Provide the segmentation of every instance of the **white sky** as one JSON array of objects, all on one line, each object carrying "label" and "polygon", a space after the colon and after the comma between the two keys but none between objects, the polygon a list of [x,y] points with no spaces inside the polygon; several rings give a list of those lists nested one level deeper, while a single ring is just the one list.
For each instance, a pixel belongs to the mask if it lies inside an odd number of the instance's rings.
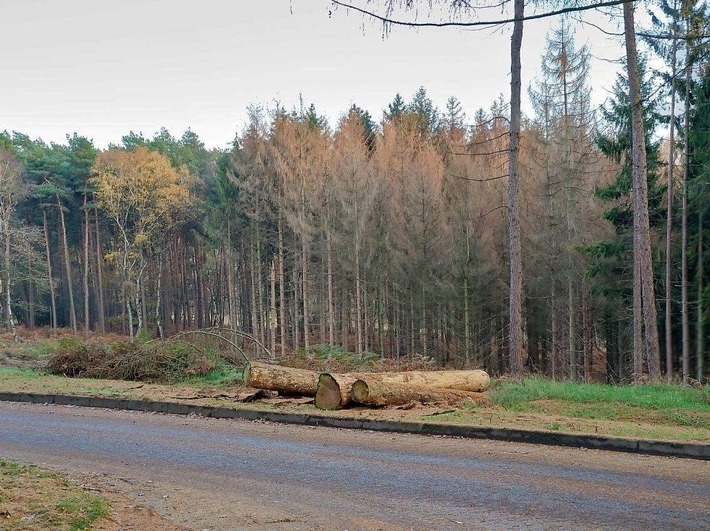
[{"label": "white sky", "polygon": [[[0,65],[0,130],[17,131],[51,142],[64,143],[66,134],[76,132],[93,139],[98,148],[114,143],[131,130],[151,136],[163,125],[176,137],[189,127],[210,147],[226,147],[243,128],[249,103],[273,107],[275,100],[290,109],[298,103],[299,93],[333,124],[354,103],[369,111],[377,121],[398,91],[407,101],[421,85],[441,109],[450,95],[458,97],[470,119],[480,106],[487,110],[500,93],[509,99],[509,30],[396,29],[384,40],[380,24],[340,9],[329,18],[329,0],[123,0],[117,3],[100,0],[0,0],[0,32],[4,48]],[[523,81],[526,88],[537,74],[550,20],[527,22],[524,31]],[[623,51],[620,41],[601,36],[600,32],[579,28],[576,46],[589,42],[594,56],[618,59]],[[614,82],[617,65],[595,60],[592,66],[593,101],[601,103]],[[614,26],[597,14],[594,19],[612,30]]]}]

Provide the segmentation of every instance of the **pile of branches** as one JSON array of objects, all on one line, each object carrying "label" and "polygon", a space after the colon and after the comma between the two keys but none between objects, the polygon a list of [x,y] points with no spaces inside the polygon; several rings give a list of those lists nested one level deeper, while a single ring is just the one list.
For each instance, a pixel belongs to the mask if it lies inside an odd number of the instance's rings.
[{"label": "pile of branches", "polygon": [[51,373],[71,377],[78,377],[143,381],[166,382],[176,381],[189,376],[205,376],[216,366],[205,354],[192,344],[181,342],[139,342],[133,343],[117,342],[107,346],[88,343],[71,342],[61,346],[57,352],[50,357],[46,370]]}]

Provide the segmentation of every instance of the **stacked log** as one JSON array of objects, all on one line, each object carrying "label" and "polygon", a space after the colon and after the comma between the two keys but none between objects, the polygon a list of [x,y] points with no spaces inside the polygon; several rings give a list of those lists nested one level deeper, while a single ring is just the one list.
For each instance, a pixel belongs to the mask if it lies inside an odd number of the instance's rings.
[{"label": "stacked log", "polygon": [[403,405],[413,402],[419,402],[423,404],[438,403],[443,403],[451,405],[459,405],[467,401],[483,406],[487,406],[491,404],[490,398],[485,393],[459,390],[398,383],[388,383],[380,381],[358,379],[352,384],[351,395],[353,402],[374,406],[396,406]]},{"label": "stacked log", "polygon": [[288,395],[315,396],[317,389],[318,377],[318,373],[314,371],[269,364],[260,362],[253,362],[248,363],[244,371],[244,382],[251,387],[261,389],[276,391]]},{"label": "stacked log", "polygon": [[418,371],[379,373],[349,373],[344,374],[324,373],[256,362],[251,362],[245,369],[244,381],[251,387],[276,391],[288,395],[313,396],[316,407],[328,410],[342,408],[354,401],[360,404],[376,406],[389,405],[400,405],[412,402],[457,404],[466,399],[480,405],[486,405],[490,402],[487,396],[482,394],[488,389],[490,378],[485,371],[478,370],[456,371]]}]

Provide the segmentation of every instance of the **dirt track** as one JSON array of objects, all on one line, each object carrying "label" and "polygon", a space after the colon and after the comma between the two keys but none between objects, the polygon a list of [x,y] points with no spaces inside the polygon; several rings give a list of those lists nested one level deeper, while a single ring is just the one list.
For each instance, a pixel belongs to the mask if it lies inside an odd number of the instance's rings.
[{"label": "dirt track", "polygon": [[710,520],[710,462],[705,462],[506,443],[385,434],[79,408],[5,403],[0,404],[0,453],[2,457],[92,476],[92,480],[117,490],[158,511],[172,521],[194,529],[542,529],[703,529]]}]

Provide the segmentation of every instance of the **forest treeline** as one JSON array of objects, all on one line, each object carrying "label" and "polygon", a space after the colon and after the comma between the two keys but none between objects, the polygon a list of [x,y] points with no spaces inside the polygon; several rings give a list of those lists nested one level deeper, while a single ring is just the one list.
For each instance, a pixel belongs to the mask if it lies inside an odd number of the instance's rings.
[{"label": "forest treeline", "polygon": [[[76,334],[113,332],[156,337],[212,325],[249,331],[277,355],[299,349],[325,348],[393,358],[414,354],[433,356],[442,366],[481,367],[496,375],[507,371],[508,281],[507,213],[508,109],[502,98],[468,119],[454,96],[439,110],[422,87],[408,101],[397,94],[378,122],[355,104],[332,125],[311,105],[301,104],[296,110],[250,108],[248,121],[228,151],[209,150],[190,129],[178,138],[164,129],[151,138],[131,132],[117,145],[99,151],[89,138],[73,134],[64,145],[48,144],[18,132],[0,134],[0,216],[3,320],[16,337],[18,327],[68,327]],[[628,80],[621,74],[602,110],[591,108],[588,48],[575,46],[571,24],[565,20],[550,34],[538,78],[528,87],[535,114],[523,121],[519,149],[526,369],[555,378],[629,380],[634,373],[632,314],[633,302],[631,132]],[[707,243],[710,140],[710,69],[702,54],[692,57],[688,46],[687,75],[672,78],[679,102],[673,162],[656,134],[668,119],[668,73],[642,70],[651,228],[657,294],[671,286],[671,314],[663,312],[663,295],[659,295],[659,329],[669,320],[672,328],[672,369],[690,371],[701,381],[706,372],[704,336],[708,297]],[[693,317],[682,331],[682,289],[688,290]],[[666,277],[666,217],[670,198],[671,225],[669,282]],[[683,366],[683,339],[694,338]]]}]

